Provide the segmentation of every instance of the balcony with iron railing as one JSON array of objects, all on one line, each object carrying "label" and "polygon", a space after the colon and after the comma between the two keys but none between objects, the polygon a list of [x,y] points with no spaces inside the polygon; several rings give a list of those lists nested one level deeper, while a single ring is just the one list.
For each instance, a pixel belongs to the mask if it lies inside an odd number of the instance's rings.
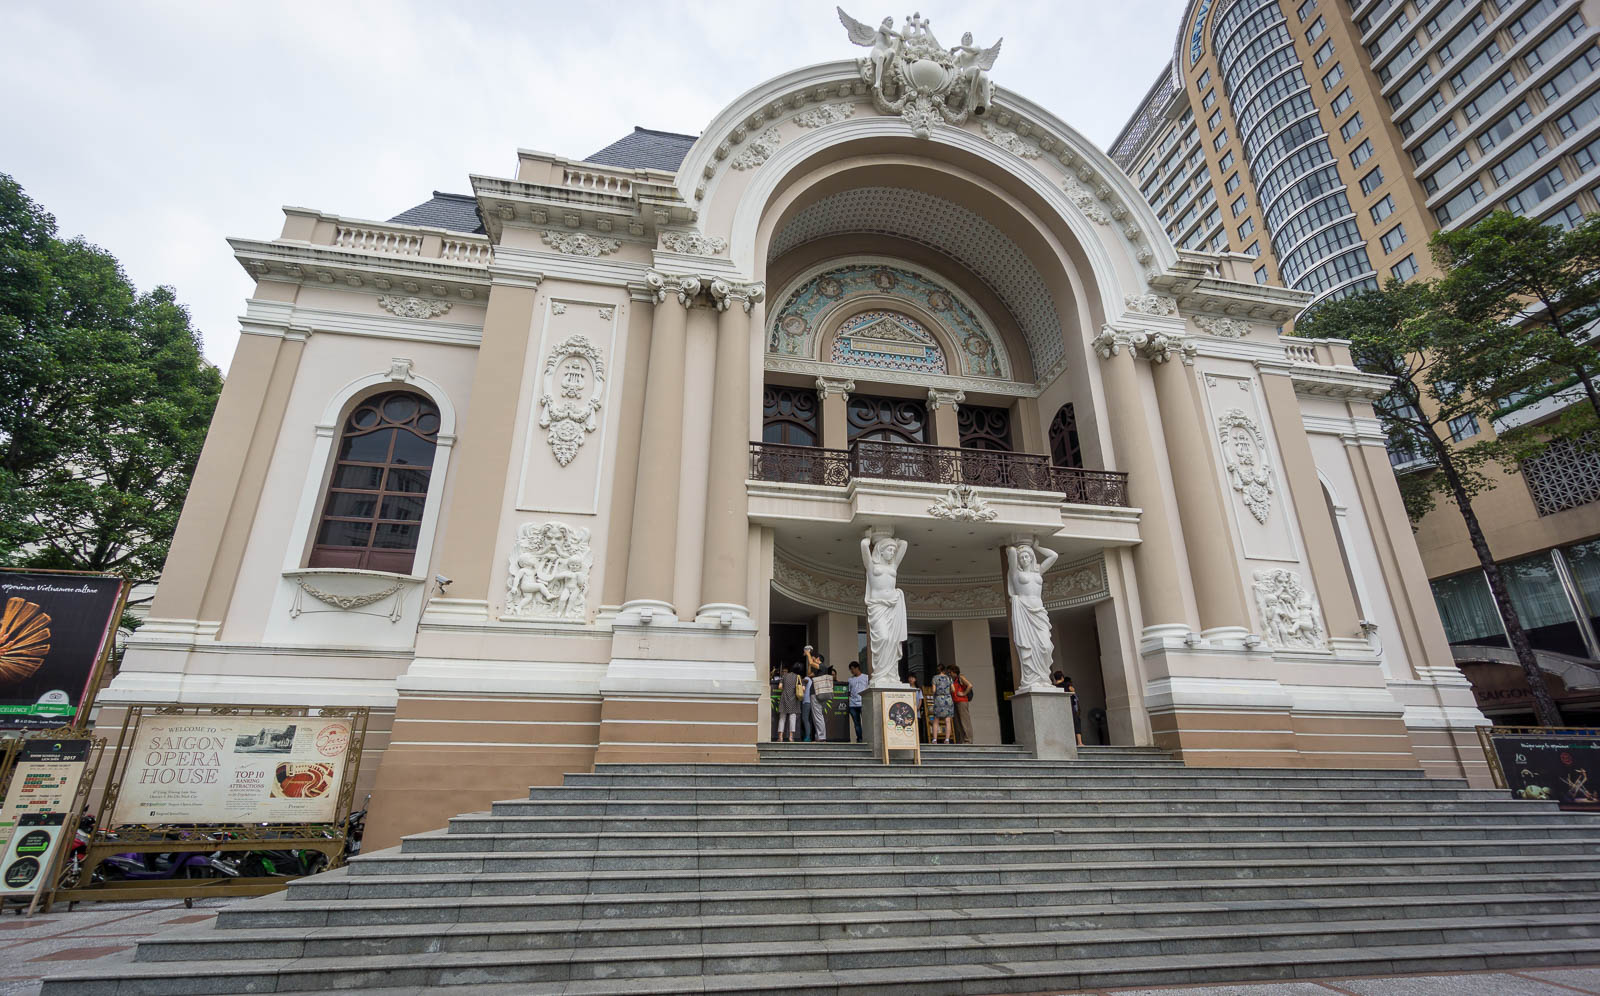
[{"label": "balcony with iron railing", "polygon": [[853,480],[869,479],[931,484],[948,487],[965,486],[1061,493],[1066,503],[1118,507],[1129,507],[1126,473],[1055,466],[1042,455],[989,450],[952,448],[917,443],[859,440],[842,449],[752,441],[749,479],[763,482],[845,487]]}]

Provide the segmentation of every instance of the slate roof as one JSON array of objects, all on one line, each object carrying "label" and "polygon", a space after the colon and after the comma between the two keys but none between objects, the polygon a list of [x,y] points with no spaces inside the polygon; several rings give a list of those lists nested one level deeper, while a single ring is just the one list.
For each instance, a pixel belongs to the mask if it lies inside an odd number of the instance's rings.
[{"label": "slate roof", "polygon": [[467,194],[455,194],[433,191],[431,199],[402,212],[388,220],[393,222],[483,235],[485,229],[477,213],[476,198]]},{"label": "slate roof", "polygon": [[633,132],[586,158],[586,162],[629,168],[644,168],[676,172],[698,136],[651,130],[636,126]]}]

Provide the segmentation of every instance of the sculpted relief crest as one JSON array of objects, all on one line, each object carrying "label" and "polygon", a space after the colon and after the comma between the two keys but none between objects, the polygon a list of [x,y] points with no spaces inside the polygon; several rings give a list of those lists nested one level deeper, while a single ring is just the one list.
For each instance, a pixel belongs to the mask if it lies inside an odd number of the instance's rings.
[{"label": "sculpted relief crest", "polygon": [[931,127],[943,123],[960,126],[971,116],[983,116],[991,106],[992,85],[988,75],[1000,53],[1001,41],[984,49],[974,45],[971,32],[964,34],[959,45],[944,48],[933,35],[930,22],[919,14],[910,14],[896,31],[893,17],[887,17],[876,27],[858,21],[839,8],[838,15],[852,43],[872,50],[858,62],[863,81],[870,87],[874,103],[881,113],[900,115],[918,137],[929,137]]},{"label": "sculpted relief crest", "polygon": [[508,617],[567,620],[581,622],[586,619],[586,598],[593,559],[589,529],[572,527],[558,522],[524,523],[519,529],[516,543],[510,554],[505,612]]},{"label": "sculpted relief crest", "polygon": [[606,367],[599,350],[584,334],[570,336],[553,348],[543,368],[539,424],[546,431],[548,441],[559,464],[564,467],[575,458],[587,435],[597,428]]},{"label": "sculpted relief crest", "polygon": [[1259,523],[1265,524],[1270,512],[1274,491],[1272,471],[1268,461],[1268,452],[1264,436],[1255,421],[1241,409],[1233,408],[1218,418],[1219,437],[1225,468],[1230,484]]}]

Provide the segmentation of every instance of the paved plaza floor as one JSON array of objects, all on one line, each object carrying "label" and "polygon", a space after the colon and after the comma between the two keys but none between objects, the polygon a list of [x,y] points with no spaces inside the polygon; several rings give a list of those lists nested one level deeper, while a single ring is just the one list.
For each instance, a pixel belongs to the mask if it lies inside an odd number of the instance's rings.
[{"label": "paved plaza floor", "polygon": [[[10,913],[0,918],[0,996],[37,996],[43,977],[69,970],[98,970],[115,978],[118,966],[130,960],[137,939],[178,926],[213,920],[219,908],[240,900],[212,899],[196,901],[192,909],[172,900],[86,904],[69,913],[63,907],[50,914],[28,918]],[[1351,978],[1206,986],[1144,987],[1049,992],[1034,996],[1600,996],[1600,966]]]}]

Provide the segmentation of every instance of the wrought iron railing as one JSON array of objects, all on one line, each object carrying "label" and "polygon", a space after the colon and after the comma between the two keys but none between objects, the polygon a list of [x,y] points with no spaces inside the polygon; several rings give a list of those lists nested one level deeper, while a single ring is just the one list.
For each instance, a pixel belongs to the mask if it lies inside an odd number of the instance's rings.
[{"label": "wrought iron railing", "polygon": [[845,450],[752,441],[750,477],[755,480],[843,487],[853,478],[861,478],[1055,492],[1062,493],[1068,503],[1127,507],[1127,477],[1125,473],[1052,466],[1046,457],[1032,454],[944,447],[913,443],[858,440]]},{"label": "wrought iron railing", "polygon": [[808,446],[760,442],[752,442],[750,478],[756,480],[844,487],[850,479],[847,451]]}]

